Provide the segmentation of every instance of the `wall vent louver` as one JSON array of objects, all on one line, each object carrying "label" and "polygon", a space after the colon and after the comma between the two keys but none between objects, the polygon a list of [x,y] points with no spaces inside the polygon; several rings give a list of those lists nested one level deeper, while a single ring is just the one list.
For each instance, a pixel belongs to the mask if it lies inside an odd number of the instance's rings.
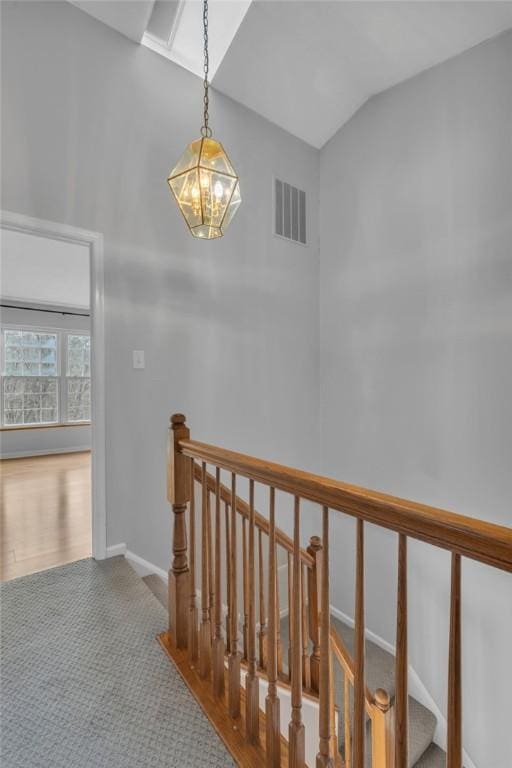
[{"label": "wall vent louver", "polygon": [[306,230],[306,192],[276,178],[274,181],[274,232],[277,236],[282,237],[303,245],[307,245]]}]

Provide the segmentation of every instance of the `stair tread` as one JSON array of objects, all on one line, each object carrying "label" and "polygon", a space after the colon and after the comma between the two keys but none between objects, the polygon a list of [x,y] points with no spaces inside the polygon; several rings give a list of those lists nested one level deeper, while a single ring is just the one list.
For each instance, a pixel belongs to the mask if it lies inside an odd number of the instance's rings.
[{"label": "stair tread", "polygon": [[431,711],[411,696],[409,696],[409,765],[414,766],[431,744],[433,739],[437,723],[436,717]]},{"label": "stair tread", "polygon": [[424,753],[414,767],[415,768],[445,768],[446,764],[446,754],[440,747],[433,743],[432,743]]}]

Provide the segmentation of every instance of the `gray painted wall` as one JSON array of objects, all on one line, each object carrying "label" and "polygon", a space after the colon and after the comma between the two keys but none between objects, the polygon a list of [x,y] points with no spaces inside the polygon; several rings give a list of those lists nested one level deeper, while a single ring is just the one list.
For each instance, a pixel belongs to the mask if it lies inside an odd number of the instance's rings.
[{"label": "gray painted wall", "polygon": [[[335,477],[506,525],[512,525],[512,213],[512,33],[505,34],[372,99],[321,151],[320,227],[321,235],[320,315],[321,319],[321,419],[324,472]],[[463,571],[464,742],[470,756],[480,768],[502,768],[512,764],[510,728],[512,577],[464,560]],[[419,543],[410,547],[410,661],[444,712],[446,695],[449,577],[449,556]],[[368,526],[366,564],[368,626],[388,642],[394,643],[396,536]],[[353,616],[354,529],[351,522],[336,523],[333,542],[337,552],[333,603]]]},{"label": "gray painted wall", "polygon": [[[212,92],[210,115],[214,132],[223,142],[241,177],[243,204],[223,241],[199,243],[189,235],[167,189],[166,177],[187,145],[200,132],[202,99],[201,80],[154,53],[130,41],[66,3],[2,3],[3,208],[104,233],[105,242],[105,279],[108,545],[124,542],[138,555],[163,568],[169,567],[170,513],[166,502],[165,449],[168,418],[172,411],[185,411],[195,437],[305,467],[317,466],[319,451],[317,410],[318,396],[318,152],[227,98]],[[272,236],[272,174],[306,189],[309,196],[309,248],[293,245]],[[131,350],[146,350],[146,370],[132,370]]]},{"label": "gray painted wall", "polygon": [[[89,450],[91,446],[91,426],[78,426],[46,429],[42,428],[7,431],[0,432],[0,458],[41,454],[46,453],[66,452],[76,450]],[[68,330],[90,330],[90,317],[85,317],[24,310],[3,307],[0,312],[1,323],[25,326],[35,326]]]}]

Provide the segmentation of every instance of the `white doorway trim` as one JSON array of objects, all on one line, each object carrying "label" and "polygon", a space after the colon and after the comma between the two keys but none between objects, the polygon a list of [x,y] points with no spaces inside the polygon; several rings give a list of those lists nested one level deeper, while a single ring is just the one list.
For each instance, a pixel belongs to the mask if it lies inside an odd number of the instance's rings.
[{"label": "white doorway trim", "polygon": [[0,228],[17,231],[72,243],[85,245],[89,248],[90,258],[90,296],[92,355],[91,376],[92,392],[92,556],[96,559],[104,559],[106,555],[106,512],[105,467],[106,450],[105,435],[105,350],[104,327],[104,264],[103,235],[99,233],[80,229],[69,225],[47,221],[8,211],[0,211]]}]

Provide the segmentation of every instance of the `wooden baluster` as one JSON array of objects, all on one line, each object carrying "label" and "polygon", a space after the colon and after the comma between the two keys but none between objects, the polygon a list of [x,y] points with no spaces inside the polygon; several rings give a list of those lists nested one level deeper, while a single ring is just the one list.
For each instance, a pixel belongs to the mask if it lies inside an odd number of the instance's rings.
[{"label": "wooden baluster", "polygon": [[301,585],[302,589],[301,602],[302,639],[302,670],[303,688],[308,691],[311,687],[310,660],[308,652],[308,607],[306,593],[307,589],[306,566],[302,563]]},{"label": "wooden baluster", "polygon": [[211,511],[211,495],[208,490],[207,497],[207,530],[208,534],[207,543],[208,573],[209,595],[209,608],[211,635],[211,645],[213,648],[213,642],[215,634],[215,626],[214,622],[215,610],[215,592],[214,569],[214,561],[212,540],[213,529]]},{"label": "wooden baluster", "polygon": [[215,500],[215,619],[214,623],[215,629],[213,648],[213,690],[215,697],[223,697],[225,686],[224,658],[225,650],[224,640],[222,636],[222,609],[221,586],[221,514],[220,491],[220,469],[216,468],[216,475]]},{"label": "wooden baluster", "polygon": [[247,540],[246,519],[242,517],[242,559],[243,569],[242,573],[243,585],[243,604],[244,610],[243,633],[243,659],[248,660],[248,609],[249,599],[248,594],[249,588],[248,573],[247,550]]},{"label": "wooden baluster", "polygon": [[278,657],[278,629],[280,621],[278,599],[277,566],[276,540],[275,533],[275,490],[271,486],[270,490],[269,531],[269,562],[268,595],[269,620],[268,633],[267,656],[268,692],[266,699],[266,764],[268,768],[280,768],[281,764],[280,739],[280,703],[277,693]]},{"label": "wooden baluster", "polygon": [[230,531],[229,510],[229,506],[227,502],[225,502],[225,541],[226,573],[226,598],[227,604],[226,627],[226,647],[228,654],[230,651],[230,643],[231,605],[231,542]]},{"label": "wooden baluster", "polygon": [[256,671],[256,612],[255,589],[255,521],[254,498],[254,481],[250,479],[249,492],[248,571],[248,623],[247,636],[248,658],[248,671],[246,675],[246,737],[249,743],[255,744],[259,743],[259,681]]},{"label": "wooden baluster", "polygon": [[461,689],[461,558],[459,554],[452,553],[451,566],[450,632],[449,639],[448,701],[448,719],[447,754],[447,768],[462,768],[462,712]]},{"label": "wooden baluster", "polygon": [[263,534],[261,529],[258,529],[258,543],[259,583],[259,621],[260,625],[259,634],[259,664],[262,669],[266,669],[267,663],[267,630],[265,604],[265,587],[263,557]]},{"label": "wooden baluster", "polygon": [[398,573],[397,600],[396,660],[395,729],[395,768],[408,768],[408,659],[407,636],[407,537],[403,534],[399,534]]},{"label": "wooden baluster", "polygon": [[195,524],[196,520],[195,511],[195,492],[194,469],[194,460],[190,459],[191,468],[190,473],[191,489],[190,493],[189,514],[189,564],[190,568],[189,583],[189,614],[188,637],[188,654],[191,667],[195,666],[198,659],[198,614],[196,600],[196,591],[195,568],[196,553],[195,534]]},{"label": "wooden baluster", "polygon": [[236,475],[232,472],[231,501],[231,545],[230,552],[231,556],[230,593],[230,652],[228,662],[229,683],[228,688],[228,703],[229,713],[232,718],[238,718],[240,714],[240,656],[238,648],[237,580],[237,529],[236,492]]},{"label": "wooden baluster", "polygon": [[179,648],[186,648],[188,640],[189,573],[187,561],[187,543],[185,513],[187,504],[190,500],[190,460],[179,451],[179,441],[191,437],[184,414],[175,414],[171,416],[168,440],[167,473],[167,495],[173,509],[173,558],[168,577],[168,592],[169,626],[173,643]]},{"label": "wooden baluster", "polygon": [[289,768],[303,768],[305,764],[305,730],[302,721],[302,681],[301,658],[301,570],[300,547],[300,498],[295,496],[294,507],[294,536],[293,569],[292,620],[290,629],[292,635],[290,668],[291,672],[291,702],[292,708],[289,729]]},{"label": "wooden baluster", "polygon": [[321,579],[320,579],[322,564],[322,543],[320,537],[316,536],[312,536],[307,551],[312,556],[314,563],[313,567],[308,569],[308,605],[309,627],[309,636],[313,647],[310,659],[311,689],[315,691],[319,691],[320,649],[319,604],[319,597],[321,594]]},{"label": "wooden baluster", "polygon": [[202,541],[201,572],[202,576],[201,585],[201,618],[199,642],[199,673],[202,678],[206,678],[210,674],[211,668],[211,634],[209,600],[209,574],[208,541],[209,537],[208,524],[208,497],[206,463],[202,462]]},{"label": "wooden baluster", "polygon": [[354,713],[353,736],[353,760],[354,768],[364,768],[365,764],[365,638],[364,615],[364,522],[358,518],[357,523],[356,570],[356,594],[354,639],[355,643],[354,674]]},{"label": "wooden baluster", "polygon": [[291,683],[292,670],[291,668],[292,650],[292,637],[293,631],[292,629],[293,619],[293,562],[292,555],[288,552],[287,556],[288,572],[288,678]]},{"label": "wooden baluster", "polygon": [[328,507],[323,507],[322,516],[322,527],[323,549],[321,581],[321,622],[320,645],[319,694],[319,750],[316,760],[316,768],[333,768],[332,741],[332,735],[331,709],[334,705],[334,692],[330,646],[330,608],[329,585],[329,512]]},{"label": "wooden baluster", "polygon": [[344,758],[345,768],[351,768],[351,733],[350,710],[350,683],[347,672],[344,670],[344,751]]},{"label": "wooden baluster", "polygon": [[278,560],[277,554],[278,550],[276,541],[276,613],[277,625],[276,629],[277,655],[277,670],[278,678],[284,678],[283,671],[283,646],[281,638],[281,621],[280,598],[280,590]]}]

